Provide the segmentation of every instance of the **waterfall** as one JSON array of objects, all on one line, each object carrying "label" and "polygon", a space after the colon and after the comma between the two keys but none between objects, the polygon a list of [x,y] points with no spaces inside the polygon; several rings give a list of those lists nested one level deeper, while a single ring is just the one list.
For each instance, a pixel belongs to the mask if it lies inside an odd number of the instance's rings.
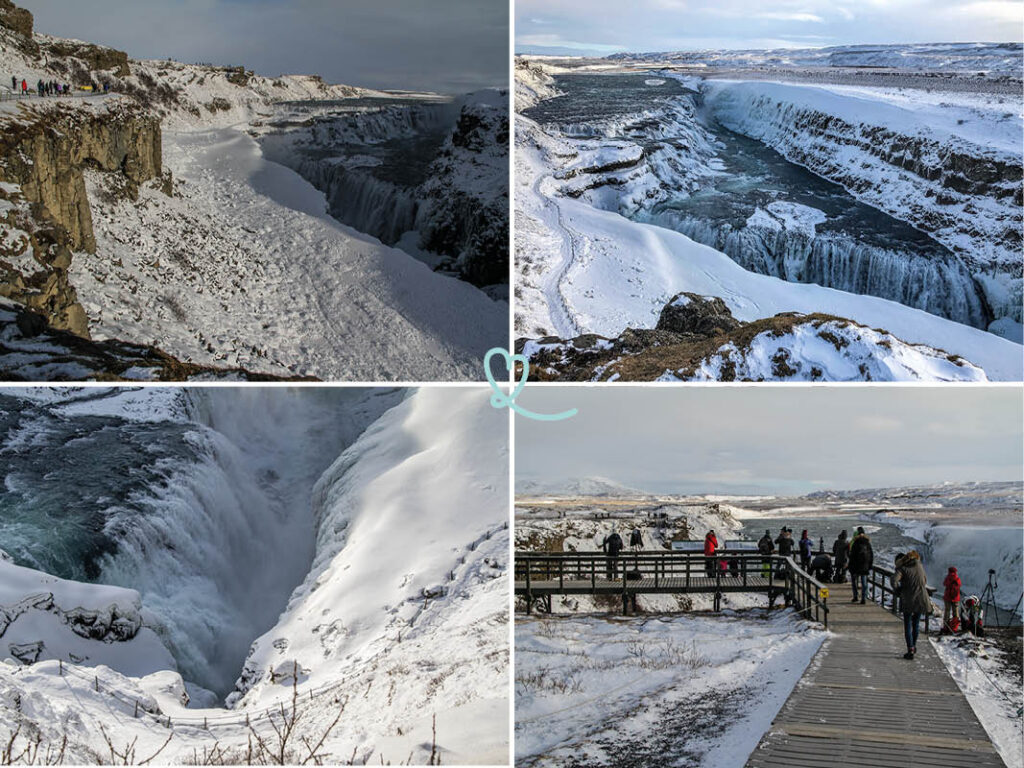
[{"label": "waterfall", "polygon": [[[180,401],[181,419],[144,422],[108,416],[63,417],[13,397],[1,398],[8,433],[31,435],[4,446],[5,490],[0,496],[0,509],[20,508],[21,512],[0,522],[0,545],[23,563],[62,576],[133,588],[141,592],[145,619],[158,632],[186,679],[223,695],[231,690],[254,638],[273,626],[293,590],[307,575],[315,547],[316,528],[311,493],[322,472],[377,418],[402,397],[397,390],[248,388],[156,391],[157,396]],[[56,553],[46,552],[52,542],[60,542]]]},{"label": "waterfall", "polygon": [[694,240],[723,252],[746,269],[792,282],[813,283],[853,293],[889,299],[958,322],[985,329],[993,318],[981,290],[967,267],[953,254],[919,254],[869,245],[838,233],[821,233],[810,235],[801,231],[750,226],[738,228],[668,211],[643,216],[646,221],[678,231]]}]

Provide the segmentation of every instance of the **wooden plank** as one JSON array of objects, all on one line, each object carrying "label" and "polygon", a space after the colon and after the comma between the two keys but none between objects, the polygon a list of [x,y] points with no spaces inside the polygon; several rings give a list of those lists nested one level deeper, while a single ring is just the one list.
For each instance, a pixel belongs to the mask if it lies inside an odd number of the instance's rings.
[{"label": "wooden plank", "polygon": [[899,768],[920,766],[961,765],[989,768],[1006,768],[974,712],[926,638],[923,627],[916,658],[910,662],[902,658],[905,648],[901,618],[875,604],[852,603],[849,584],[831,586],[830,625],[835,634],[826,640],[746,764],[751,768],[800,768],[860,765]]}]

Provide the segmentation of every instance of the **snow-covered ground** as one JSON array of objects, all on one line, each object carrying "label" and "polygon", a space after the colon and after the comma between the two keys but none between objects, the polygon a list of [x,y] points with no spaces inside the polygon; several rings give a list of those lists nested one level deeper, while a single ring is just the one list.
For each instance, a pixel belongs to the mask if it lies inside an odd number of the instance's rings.
[{"label": "snow-covered ground", "polygon": [[624,618],[584,616],[516,620],[515,718],[516,766],[593,766],[634,761],[638,765],[700,765],[709,768],[742,767],[828,633],[795,618],[788,610],[769,613],[762,610],[721,614]]},{"label": "snow-covered ground", "polygon": [[[1008,768],[1021,768],[1024,764],[1024,722],[1021,712],[1024,707],[1024,691],[1019,670],[1011,670],[1001,658],[1005,652],[988,640],[965,635],[961,637],[932,636],[931,643],[966,697]],[[1019,659],[1021,639],[1018,634],[1015,640]]]},{"label": "snow-covered ground", "polygon": [[[14,488],[25,501],[51,491],[61,469],[39,476],[31,461],[55,459],[48,432],[70,425],[83,449],[102,433],[146,434],[151,444],[212,453],[183,479],[168,456],[157,462],[163,485],[132,487],[142,475],[116,462],[98,472],[130,499],[100,512],[108,520],[101,535],[85,526],[63,552],[100,535],[114,538],[117,551],[99,559],[98,583],[60,579],[38,570],[0,560],[4,663],[0,664],[0,729],[17,732],[16,749],[38,741],[42,752],[64,748],[64,762],[112,762],[116,751],[134,743],[136,763],[159,751],[159,763],[181,763],[215,754],[246,762],[271,759],[248,751],[255,736],[280,746],[273,729],[297,713],[287,751],[289,761],[359,762],[426,763],[434,752],[444,763],[505,764],[508,758],[507,415],[490,407],[488,389],[361,390],[275,390],[215,391],[70,390],[29,394],[14,440],[6,448],[8,494]],[[30,537],[65,534],[23,517],[18,525],[0,525],[0,544],[20,559],[57,557]],[[224,641],[245,634],[228,709],[204,686],[231,667]],[[84,495],[110,492],[83,483]]]},{"label": "snow-covered ground", "polygon": [[264,159],[256,140],[240,128],[164,134],[164,160],[178,182],[172,199],[155,189],[142,188],[138,202],[110,200],[101,193],[103,180],[97,173],[89,176],[98,254],[76,254],[69,274],[92,321],[93,336],[145,340],[183,359],[289,375],[356,381],[477,379],[480,359],[489,347],[501,345],[506,333],[506,306],[463,281],[433,273],[425,264],[335,221],[327,214],[324,196],[295,172]]}]

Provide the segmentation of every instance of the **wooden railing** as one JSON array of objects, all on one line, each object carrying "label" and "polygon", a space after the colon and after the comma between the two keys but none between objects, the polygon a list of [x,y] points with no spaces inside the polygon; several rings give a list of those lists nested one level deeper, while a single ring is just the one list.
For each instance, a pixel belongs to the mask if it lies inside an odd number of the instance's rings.
[{"label": "wooden railing", "polygon": [[515,554],[514,575],[516,593],[526,597],[528,612],[537,591],[547,593],[564,591],[568,582],[576,590],[589,584],[590,591],[609,593],[610,584],[625,597],[640,592],[673,591],[714,593],[716,610],[720,605],[721,591],[749,591],[766,592],[771,600],[780,595],[801,614],[828,626],[828,588],[801,569],[792,557],[768,556],[745,550],[719,550],[710,559],[701,552],[657,551],[624,551],[615,559],[602,552],[563,552],[549,553],[519,552]]}]

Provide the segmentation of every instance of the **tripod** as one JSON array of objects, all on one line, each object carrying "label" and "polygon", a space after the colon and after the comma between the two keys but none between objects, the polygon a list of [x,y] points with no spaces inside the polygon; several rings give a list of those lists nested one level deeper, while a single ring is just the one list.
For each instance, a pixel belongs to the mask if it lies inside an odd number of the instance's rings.
[{"label": "tripod", "polygon": [[1001,627],[998,609],[995,599],[995,589],[999,586],[995,581],[995,570],[989,570],[988,575],[988,582],[982,593],[981,600],[982,615],[986,615],[990,606],[995,619],[994,624],[995,627]]}]

